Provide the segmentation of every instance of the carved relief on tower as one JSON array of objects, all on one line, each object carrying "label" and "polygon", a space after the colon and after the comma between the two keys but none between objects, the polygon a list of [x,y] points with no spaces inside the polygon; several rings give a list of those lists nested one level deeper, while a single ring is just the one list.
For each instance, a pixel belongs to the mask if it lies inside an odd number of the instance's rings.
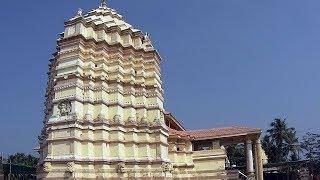
[{"label": "carved relief on tower", "polygon": [[115,124],[122,124],[123,126],[124,122],[122,119],[121,115],[118,115],[118,114],[114,116],[112,122],[110,123]]},{"label": "carved relief on tower", "polygon": [[162,167],[161,165],[163,172],[172,172],[173,171],[173,167],[171,163],[167,162],[163,163],[162,162]]},{"label": "carved relief on tower", "polygon": [[66,116],[70,114],[71,112],[71,108],[72,106],[70,101],[68,100],[64,100],[62,101],[58,104],[59,114],[62,116]]},{"label": "carved relief on tower", "polygon": [[68,28],[67,31],[67,35],[69,36],[74,35],[76,31],[76,27],[74,26],[72,26]]},{"label": "carved relief on tower", "polygon": [[123,162],[121,162],[117,164],[116,169],[117,173],[125,173],[125,163]]},{"label": "carved relief on tower", "polygon": [[67,165],[67,172],[72,173],[75,171],[75,163],[73,162],[69,162]]},{"label": "carved relief on tower", "polygon": [[43,165],[43,171],[47,173],[51,171],[52,170],[52,166],[50,162],[45,162]]},{"label": "carved relief on tower", "polygon": [[126,122],[126,125],[137,125],[137,123],[135,119],[131,116],[130,116]]}]

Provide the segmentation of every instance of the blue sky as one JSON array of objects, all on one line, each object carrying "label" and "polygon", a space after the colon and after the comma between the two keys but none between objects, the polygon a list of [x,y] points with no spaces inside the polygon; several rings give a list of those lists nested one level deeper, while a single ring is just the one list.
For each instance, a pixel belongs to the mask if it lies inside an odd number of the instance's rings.
[{"label": "blue sky", "polygon": [[[307,131],[319,132],[320,120],[320,20],[319,1],[315,0],[271,0],[267,1],[247,0],[203,0],[199,1],[183,0],[113,0],[107,4],[118,11],[131,24],[145,32],[149,32],[154,43],[163,58],[162,65],[163,84],[165,91],[165,105],[167,110],[171,112],[189,129],[241,125],[266,129],[274,117],[286,117],[290,126],[294,126],[301,136]],[[63,31],[63,22],[74,14],[79,7],[86,11],[94,8],[99,4],[98,0],[61,0],[49,1],[39,0],[25,1],[11,0],[1,2],[0,11],[1,22],[0,31],[1,38],[0,49],[1,55],[0,88],[0,153],[5,154],[17,152],[33,153],[42,124],[44,95],[46,84],[46,76],[48,61],[55,49],[58,34]]]}]

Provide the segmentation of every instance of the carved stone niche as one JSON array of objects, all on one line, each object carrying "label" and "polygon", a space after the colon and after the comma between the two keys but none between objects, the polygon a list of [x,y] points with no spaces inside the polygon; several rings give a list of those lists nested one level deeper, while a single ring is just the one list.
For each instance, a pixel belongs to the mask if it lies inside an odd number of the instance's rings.
[{"label": "carved stone niche", "polygon": [[121,162],[117,164],[116,169],[117,173],[125,173],[125,163],[123,162]]},{"label": "carved stone niche", "polygon": [[75,163],[74,162],[70,162],[68,163],[67,164],[67,172],[72,173],[75,171]]},{"label": "carved stone niche", "polygon": [[121,117],[120,115],[115,115],[113,118],[113,123],[116,124],[124,124],[124,122]]},{"label": "carved stone niche", "polygon": [[171,163],[167,162],[166,162],[162,164],[162,168],[163,172],[172,172],[173,171],[173,167]]},{"label": "carved stone niche", "polygon": [[136,125],[136,121],[135,120],[131,115],[126,122],[126,125]]},{"label": "carved stone niche", "polygon": [[68,100],[64,100],[62,101],[58,104],[58,108],[61,116],[66,116],[70,114],[71,112],[71,106],[72,106],[70,101]]}]

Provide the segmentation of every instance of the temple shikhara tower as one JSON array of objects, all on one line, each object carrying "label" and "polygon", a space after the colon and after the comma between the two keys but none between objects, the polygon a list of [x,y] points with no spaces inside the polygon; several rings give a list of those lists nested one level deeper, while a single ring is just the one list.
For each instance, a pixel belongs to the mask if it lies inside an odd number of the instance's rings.
[{"label": "temple shikhara tower", "polygon": [[98,7],[85,14],[80,8],[75,16],[65,22],[65,29],[58,39],[56,52],[50,60],[46,93],[44,126],[39,139],[39,147],[40,161],[38,167],[38,179],[62,179],[66,178],[79,179],[180,179],[231,179],[237,172],[225,170],[228,162],[224,146],[229,144],[244,143],[246,148],[247,176],[253,179],[262,179],[262,160],[264,156],[259,139],[261,133],[260,129],[235,126],[230,127],[199,130],[188,130],[170,113],[164,109],[164,99],[162,86],[160,65],[161,59],[159,54],[154,47],[148,34],[136,29],[125,21],[115,10],[108,7],[104,0]]}]

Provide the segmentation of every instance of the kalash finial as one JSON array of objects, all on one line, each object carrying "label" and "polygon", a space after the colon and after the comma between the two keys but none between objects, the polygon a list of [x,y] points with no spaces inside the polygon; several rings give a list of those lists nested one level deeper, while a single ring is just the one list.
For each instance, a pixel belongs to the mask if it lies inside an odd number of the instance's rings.
[{"label": "kalash finial", "polygon": [[81,10],[83,9],[79,8],[76,14],[76,16],[80,16],[78,17],[82,16],[83,11]]},{"label": "kalash finial", "polygon": [[100,8],[101,7],[107,7],[107,0],[101,0]]}]

